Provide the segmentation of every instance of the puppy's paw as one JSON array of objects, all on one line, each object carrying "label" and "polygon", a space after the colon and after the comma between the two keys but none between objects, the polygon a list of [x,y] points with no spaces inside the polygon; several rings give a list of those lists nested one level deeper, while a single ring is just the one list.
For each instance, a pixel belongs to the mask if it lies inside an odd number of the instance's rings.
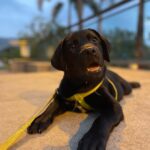
[{"label": "puppy's paw", "polygon": [[52,119],[49,119],[45,120],[42,118],[39,117],[35,119],[27,129],[28,134],[34,134],[39,133],[40,134],[41,133],[48,128],[49,124],[50,125],[52,121]]},{"label": "puppy's paw", "polygon": [[103,140],[99,137],[96,135],[92,134],[90,135],[85,135],[79,142],[77,150],[105,150],[105,145]]}]

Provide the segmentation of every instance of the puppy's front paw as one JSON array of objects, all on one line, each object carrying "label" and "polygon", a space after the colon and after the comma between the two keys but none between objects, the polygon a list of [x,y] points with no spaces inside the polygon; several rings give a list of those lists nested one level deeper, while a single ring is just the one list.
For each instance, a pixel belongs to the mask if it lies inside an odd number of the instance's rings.
[{"label": "puppy's front paw", "polygon": [[39,117],[35,119],[27,129],[28,134],[42,133],[45,129],[46,130],[52,121],[52,119],[49,119],[45,120],[44,118],[40,117]]},{"label": "puppy's front paw", "polygon": [[78,146],[77,150],[105,150],[105,145],[103,140],[101,140],[103,139],[99,137],[95,134],[96,135],[92,134],[88,134],[84,135],[84,136],[80,141],[78,145]]}]

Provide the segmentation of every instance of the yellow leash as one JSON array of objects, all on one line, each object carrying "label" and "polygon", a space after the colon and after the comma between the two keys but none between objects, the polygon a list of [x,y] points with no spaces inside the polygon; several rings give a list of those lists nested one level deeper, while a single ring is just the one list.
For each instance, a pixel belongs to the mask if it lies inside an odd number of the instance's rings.
[{"label": "yellow leash", "polygon": [[34,115],[22,126],[12,135],[7,139],[4,143],[0,144],[0,150],[7,150],[11,147],[25,134],[27,129],[35,118],[43,112],[44,112],[44,111],[51,102],[53,102],[53,101],[55,97],[55,94],[52,98],[45,103],[44,107],[41,108],[39,112]]}]

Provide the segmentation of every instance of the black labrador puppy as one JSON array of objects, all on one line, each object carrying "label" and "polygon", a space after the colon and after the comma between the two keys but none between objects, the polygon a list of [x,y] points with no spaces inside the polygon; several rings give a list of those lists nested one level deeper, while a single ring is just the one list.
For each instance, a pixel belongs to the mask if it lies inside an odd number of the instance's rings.
[{"label": "black labrador puppy", "polygon": [[90,29],[85,29],[87,30],[83,30],[69,34],[64,39],[58,46],[52,58],[51,63],[55,68],[64,72],[64,75],[59,87],[54,97],[54,99],[44,112],[36,118],[28,128],[28,134],[42,133],[53,121],[54,117],[66,111],[87,112],[97,112],[100,114],[94,122],[90,129],[83,137],[80,141],[78,146],[78,150],[105,150],[107,141],[110,133],[115,126],[120,123],[121,120],[123,120],[123,114],[122,109],[119,103],[123,96],[131,93],[133,88],[140,87],[139,83],[135,82],[130,83],[125,80],[117,74],[111,71],[106,69],[105,61],[110,62],[109,53],[109,49],[110,47],[108,41],[104,37],[94,30]]}]

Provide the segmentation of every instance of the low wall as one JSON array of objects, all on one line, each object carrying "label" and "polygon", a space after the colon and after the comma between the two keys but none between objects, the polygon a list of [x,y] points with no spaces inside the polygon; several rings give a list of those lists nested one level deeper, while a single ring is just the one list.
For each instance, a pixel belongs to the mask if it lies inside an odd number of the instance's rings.
[{"label": "low wall", "polygon": [[15,59],[11,59],[13,60],[9,60],[9,68],[11,72],[36,72],[49,71],[51,68],[50,62],[44,61],[35,61],[29,60]]},{"label": "low wall", "polygon": [[136,67],[140,69],[150,69],[150,61],[148,60],[143,60],[139,61],[135,60],[112,60],[110,63],[110,65],[114,66],[132,68],[132,67],[135,68],[133,67],[137,68]]}]

